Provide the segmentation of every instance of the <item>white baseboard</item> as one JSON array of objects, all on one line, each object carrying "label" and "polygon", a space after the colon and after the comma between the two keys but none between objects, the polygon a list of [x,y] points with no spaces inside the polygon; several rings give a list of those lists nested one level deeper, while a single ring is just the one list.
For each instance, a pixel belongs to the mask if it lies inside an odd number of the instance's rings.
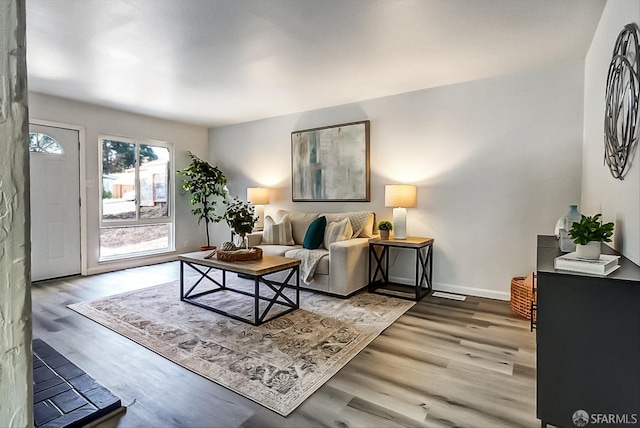
[{"label": "white baseboard", "polygon": [[441,283],[434,283],[434,290],[448,292],[452,293],[493,299],[506,301],[510,301],[510,293],[493,290],[475,288],[449,284]]},{"label": "white baseboard", "polygon": [[[492,290],[476,288],[444,283],[434,283],[432,288],[436,291],[442,291],[457,294],[487,298],[506,301],[510,301],[510,292],[504,292]],[[405,284],[415,284],[415,278],[390,276],[389,281]]]},{"label": "white baseboard", "polygon": [[177,260],[178,254],[174,252],[167,254],[135,258],[128,258],[106,262],[102,262],[99,266],[92,267],[87,269],[87,275],[91,275],[138,267],[161,263]]}]

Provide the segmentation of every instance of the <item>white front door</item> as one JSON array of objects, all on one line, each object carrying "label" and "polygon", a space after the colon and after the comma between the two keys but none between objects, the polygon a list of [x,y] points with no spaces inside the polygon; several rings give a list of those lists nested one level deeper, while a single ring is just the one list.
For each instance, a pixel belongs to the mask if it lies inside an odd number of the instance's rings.
[{"label": "white front door", "polygon": [[78,131],[48,126],[30,124],[30,146],[33,146],[30,153],[31,231],[31,255],[32,267],[31,271],[32,281],[47,279],[81,273],[80,231],[79,158],[79,140]]}]

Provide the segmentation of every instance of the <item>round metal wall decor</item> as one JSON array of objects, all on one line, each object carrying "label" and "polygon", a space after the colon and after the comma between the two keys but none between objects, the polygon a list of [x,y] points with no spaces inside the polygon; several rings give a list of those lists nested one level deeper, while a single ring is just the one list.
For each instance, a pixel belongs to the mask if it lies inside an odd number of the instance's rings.
[{"label": "round metal wall decor", "polygon": [[638,137],[638,119],[640,80],[639,59],[640,49],[639,45],[638,28],[635,24],[627,24],[618,36],[614,48],[611,63],[609,67],[606,85],[605,116],[604,125],[604,140],[605,146],[604,159],[613,177],[622,180],[630,168],[633,155],[637,145]]}]

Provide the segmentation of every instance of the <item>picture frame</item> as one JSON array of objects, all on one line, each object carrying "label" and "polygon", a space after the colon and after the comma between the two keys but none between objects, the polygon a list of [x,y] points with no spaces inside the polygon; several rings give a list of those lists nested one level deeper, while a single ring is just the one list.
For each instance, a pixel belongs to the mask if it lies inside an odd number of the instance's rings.
[{"label": "picture frame", "polygon": [[291,132],[292,174],[292,201],[297,202],[307,201],[311,202],[354,201],[370,202],[370,174],[369,157],[370,135],[370,121],[366,120]]}]

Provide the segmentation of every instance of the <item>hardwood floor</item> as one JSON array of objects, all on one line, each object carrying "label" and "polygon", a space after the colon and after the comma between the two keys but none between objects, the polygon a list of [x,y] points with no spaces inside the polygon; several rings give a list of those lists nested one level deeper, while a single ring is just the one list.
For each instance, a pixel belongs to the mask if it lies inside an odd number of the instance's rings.
[{"label": "hardwood floor", "polygon": [[69,304],[176,280],[179,276],[179,264],[173,262],[87,277],[76,277],[37,283],[32,286],[34,337],[43,339],[117,395],[127,407],[126,412],[102,424],[103,427],[368,427],[531,427],[540,425],[535,416],[535,333],[529,333],[529,322],[512,313],[507,302],[471,297],[463,302],[427,296],[401,317],[286,419],[165,359],[133,342],[66,308]]}]

